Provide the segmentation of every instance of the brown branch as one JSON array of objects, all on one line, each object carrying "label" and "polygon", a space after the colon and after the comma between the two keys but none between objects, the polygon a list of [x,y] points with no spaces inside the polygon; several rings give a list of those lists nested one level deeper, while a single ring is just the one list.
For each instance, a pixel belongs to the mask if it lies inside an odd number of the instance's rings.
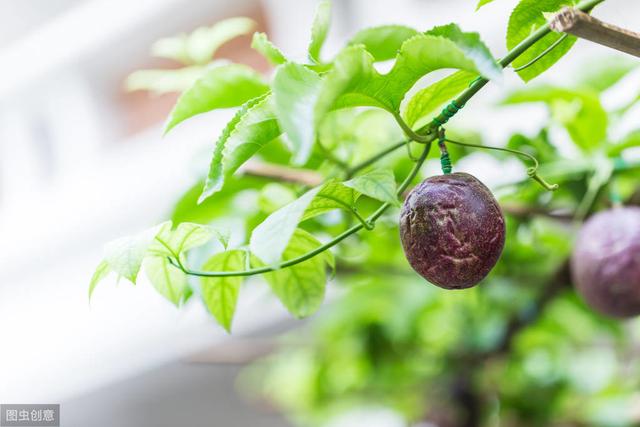
[{"label": "brown branch", "polygon": [[640,33],[620,28],[614,25],[603,22],[579,10],[571,8],[565,8],[553,17],[549,23],[550,28],[554,31],[568,33],[595,43],[609,47],[635,56],[640,58]]},{"label": "brown branch", "polygon": [[248,175],[262,177],[271,178],[275,180],[286,182],[302,184],[311,187],[317,186],[323,182],[323,176],[317,172],[305,169],[296,169],[274,164],[257,161],[249,161],[242,167],[241,171]]}]

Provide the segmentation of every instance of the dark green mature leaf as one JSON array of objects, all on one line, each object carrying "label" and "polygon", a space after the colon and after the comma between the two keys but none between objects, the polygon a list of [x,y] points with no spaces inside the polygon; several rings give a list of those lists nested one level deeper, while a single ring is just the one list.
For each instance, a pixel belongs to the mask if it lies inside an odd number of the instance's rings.
[{"label": "dark green mature leaf", "polygon": [[166,38],[158,40],[152,47],[152,53],[154,56],[167,58],[176,60],[185,64],[206,64],[211,61],[212,57],[220,46],[232,39],[242,35],[248,34],[255,28],[255,22],[249,18],[241,17],[237,17],[221,21],[210,27],[202,27],[198,28],[190,34],[183,34],[173,37]]},{"label": "dark green mature leaf", "polygon": [[404,116],[405,120],[410,126],[418,128],[426,124],[434,113],[445,104],[469,86],[470,82],[477,77],[476,73],[465,71],[458,71],[427,87],[417,92],[409,101],[404,111]]},{"label": "dark green mature leaf", "polygon": [[309,59],[315,63],[321,63],[320,53],[327,36],[330,24],[331,16],[331,2],[326,0],[320,2],[316,10],[316,12],[312,26],[311,35],[311,40],[308,49]]},{"label": "dark green mature leaf", "polygon": [[[290,313],[299,318],[308,316],[318,309],[324,298],[326,279],[326,265],[333,265],[333,256],[330,251],[326,251],[321,254],[301,263],[290,267],[265,274],[264,276],[274,292]],[[296,258],[320,246],[320,242],[304,230],[296,229],[284,253],[284,260]]]},{"label": "dark green mature leaf", "polygon": [[592,91],[584,91],[567,89],[550,86],[540,86],[514,92],[503,101],[506,104],[542,102],[547,104],[554,118],[566,128],[576,145],[586,151],[592,151],[606,142],[608,117],[598,98]]},{"label": "dark green mature leaf", "polygon": [[285,63],[287,60],[283,53],[270,41],[265,33],[260,32],[256,32],[253,37],[251,47],[257,51],[265,57],[271,64],[278,65]]},{"label": "dark green mature leaf", "polygon": [[281,128],[287,135],[286,141],[293,154],[292,163],[299,165],[305,164],[311,153],[315,140],[315,129],[308,124],[314,122],[314,108],[319,91],[321,80],[318,74],[302,65],[290,62],[279,67],[275,74],[273,84],[273,93],[277,117]]},{"label": "dark green mature leaf", "polygon": [[104,249],[104,259],[111,270],[135,284],[143,260],[146,255],[149,248],[160,230],[167,226],[167,222],[133,236],[129,236],[118,239],[107,244]]},{"label": "dark green mature leaf", "polygon": [[159,293],[172,303],[177,306],[184,302],[190,293],[186,274],[171,264],[166,255],[154,255],[145,258],[143,264],[146,275],[150,282]]},{"label": "dark green mature leaf", "polygon": [[377,106],[396,113],[405,95],[421,77],[435,70],[446,68],[455,68],[478,73],[491,79],[500,76],[501,70],[486,47],[475,33],[463,33],[454,24],[446,26],[434,28],[430,34],[417,35],[405,41],[399,51],[395,65],[390,72],[384,75],[379,74],[373,66],[374,58],[360,45],[347,47],[337,56],[332,70],[328,72],[324,80],[316,108],[316,123],[320,121],[328,111],[338,108],[358,106]]},{"label": "dark green mature leaf", "polygon": [[91,279],[88,294],[89,301],[93,293],[97,284],[105,278],[112,271],[109,265],[106,261],[102,261],[98,266],[95,271]]},{"label": "dark green mature leaf", "polygon": [[202,194],[199,199],[199,204],[223,187],[225,179],[231,175],[247,160],[269,142],[278,137],[281,133],[274,110],[272,98],[269,94],[246,102],[234,117],[227,125],[216,143],[209,171]]},{"label": "dark green mature leaf", "polygon": [[[204,302],[211,314],[215,317],[219,324],[223,326],[227,332],[230,332],[233,318],[235,313],[240,287],[243,279],[242,277],[210,277],[202,279],[202,295]],[[245,265],[246,252],[239,250],[232,250],[216,254],[205,263],[203,268],[207,271],[242,271]]]},{"label": "dark green mature leaf", "polygon": [[165,129],[165,134],[178,124],[187,119],[196,115],[216,109],[236,107],[241,105],[251,99],[264,94],[268,91],[269,87],[258,73],[249,67],[239,64],[228,64],[211,68],[188,89],[179,98],[171,113]]},{"label": "dark green mature leaf", "polygon": [[131,73],[127,78],[125,82],[125,86],[128,91],[144,90],[153,92],[157,94],[162,94],[172,92],[183,92],[192,86],[205,73],[207,68],[203,66],[191,66],[178,69],[172,69],[164,70],[160,69],[154,70],[141,70]]},{"label": "dark green mature leaf", "polygon": [[476,7],[476,11],[480,9],[481,7],[494,1],[495,0],[479,0],[479,1]]},{"label": "dark green mature leaf", "polygon": [[395,206],[400,206],[396,192],[396,182],[392,171],[387,169],[377,169],[356,177],[344,183],[345,186],[352,188],[360,193],[381,201],[389,203]]},{"label": "dark green mature leaf", "polygon": [[375,61],[383,61],[395,58],[402,44],[408,39],[416,35],[421,34],[416,30],[409,27],[398,25],[384,25],[365,29],[360,31],[349,41],[348,45],[355,45],[362,44],[373,57]]},{"label": "dark green mature leaf", "polygon": [[[565,6],[572,6],[577,3],[573,0],[521,0],[512,13],[509,20],[507,31],[507,49],[512,49],[518,44],[547,22],[544,14],[556,12]],[[552,66],[569,51],[577,39],[573,36],[569,36],[554,49],[532,65],[518,72],[519,76],[526,82],[534,78]],[[537,42],[514,61],[513,66],[518,67],[528,63],[542,53],[560,38],[562,34],[551,32]]]}]

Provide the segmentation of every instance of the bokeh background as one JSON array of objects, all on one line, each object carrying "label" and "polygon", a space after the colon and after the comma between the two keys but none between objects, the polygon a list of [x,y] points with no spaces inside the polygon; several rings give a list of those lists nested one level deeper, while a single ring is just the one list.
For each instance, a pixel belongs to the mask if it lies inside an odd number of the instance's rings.
[{"label": "bokeh background", "polygon": [[[177,96],[124,91],[124,78],[139,68],[176,67],[173,63],[151,58],[148,53],[152,41],[233,16],[249,16],[291,58],[303,58],[316,1],[309,0],[0,0],[0,403],[61,403],[63,426],[286,426],[287,421],[267,406],[250,403],[235,392],[236,375],[243,365],[272,348],[273,337],[303,324],[291,318],[263,286],[243,290],[232,336],[225,334],[198,303],[177,310],[147,284],[105,283],[98,288],[90,305],[87,298],[87,285],[106,241],[144,229],[165,219],[179,195],[196,182],[208,161],[206,154],[231,112],[223,111],[202,114],[162,138],[162,124]],[[473,0],[334,0],[333,25],[325,53],[330,56],[360,27],[399,22],[422,30],[456,20],[465,31],[478,31],[497,58],[505,53],[504,35],[513,0],[498,0],[476,13]],[[523,84],[509,72],[502,83],[486,89],[457,120],[482,133],[486,140],[501,140],[514,131],[536,130],[547,114],[543,108],[495,109],[495,103],[505,91]],[[538,80],[569,84],[585,64],[617,60],[604,48],[579,41],[573,52]],[[598,9],[597,16],[627,28],[637,28],[640,4],[632,0],[610,0]],[[249,47],[250,37],[242,37],[223,47],[216,56],[251,65],[269,74],[269,65]],[[490,185],[511,179],[511,170],[483,160],[469,163],[464,166]],[[392,414],[370,410],[343,421],[344,426],[394,426],[403,424]],[[622,86],[608,94],[604,101],[613,106],[640,94],[640,75],[632,73]],[[629,115],[621,130],[634,128],[638,114]]]}]

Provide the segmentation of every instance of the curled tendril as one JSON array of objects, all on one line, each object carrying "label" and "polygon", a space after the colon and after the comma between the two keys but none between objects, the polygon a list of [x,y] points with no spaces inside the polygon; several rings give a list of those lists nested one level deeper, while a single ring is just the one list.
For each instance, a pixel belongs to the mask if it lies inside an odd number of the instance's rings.
[{"label": "curled tendril", "polygon": [[507,152],[519,155],[525,157],[533,162],[534,166],[527,168],[527,175],[532,179],[539,183],[546,191],[554,191],[559,188],[558,184],[551,184],[548,182],[538,174],[539,162],[535,157],[525,152],[520,151],[507,148],[465,143],[457,141],[451,140],[447,138],[445,141],[454,144],[463,146]]}]

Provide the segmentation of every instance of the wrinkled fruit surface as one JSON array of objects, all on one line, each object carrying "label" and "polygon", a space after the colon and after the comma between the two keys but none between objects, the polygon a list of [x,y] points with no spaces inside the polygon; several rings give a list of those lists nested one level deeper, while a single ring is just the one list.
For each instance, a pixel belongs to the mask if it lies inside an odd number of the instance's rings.
[{"label": "wrinkled fruit surface", "polygon": [[584,224],[577,239],[571,262],[573,280],[577,290],[591,307],[605,314],[617,317],[628,317],[640,314],[640,207],[626,207],[616,208],[596,214]]},{"label": "wrinkled fruit surface", "polygon": [[473,176],[465,173],[452,173],[428,178],[412,190],[404,202],[400,217],[400,235],[406,257],[413,269],[430,282],[445,289],[462,289],[472,287],[484,278],[497,262],[503,250],[505,239],[505,221],[499,206],[489,189]]}]

